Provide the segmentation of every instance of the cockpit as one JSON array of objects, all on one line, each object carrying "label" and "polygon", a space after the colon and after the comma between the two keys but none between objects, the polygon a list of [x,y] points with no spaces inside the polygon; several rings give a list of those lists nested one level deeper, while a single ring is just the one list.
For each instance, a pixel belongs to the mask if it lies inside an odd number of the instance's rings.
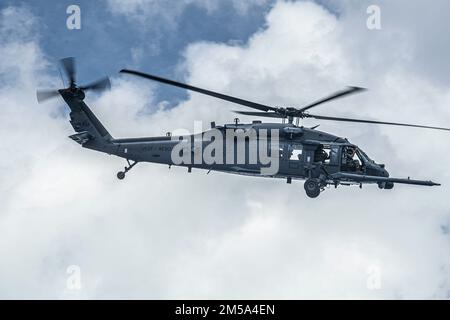
[{"label": "cockpit", "polygon": [[294,168],[300,168],[302,163],[308,164],[320,163],[326,166],[325,169],[328,173],[342,171],[352,173],[377,174],[377,172],[383,169],[384,165],[379,165],[369,158],[366,153],[357,146],[350,143],[316,143],[316,141],[302,144],[298,143],[293,143],[280,148],[280,153],[284,159],[289,160],[289,167]]},{"label": "cockpit", "polygon": [[358,156],[357,149],[356,147],[350,146],[346,146],[342,148],[341,159],[341,167],[342,171],[355,171],[353,172],[361,171],[362,167],[362,159]]},{"label": "cockpit", "polygon": [[376,163],[368,157],[361,149],[356,146],[352,145],[347,145],[342,147],[341,158],[341,170],[344,171],[357,172],[364,171],[364,168],[370,163]]},{"label": "cockpit", "polygon": [[349,144],[321,144],[316,147],[314,154],[314,162],[320,162],[326,165],[339,166],[342,171],[355,172],[359,172],[364,171],[365,167],[371,164],[375,164],[375,162],[368,157],[360,148],[355,145]]}]

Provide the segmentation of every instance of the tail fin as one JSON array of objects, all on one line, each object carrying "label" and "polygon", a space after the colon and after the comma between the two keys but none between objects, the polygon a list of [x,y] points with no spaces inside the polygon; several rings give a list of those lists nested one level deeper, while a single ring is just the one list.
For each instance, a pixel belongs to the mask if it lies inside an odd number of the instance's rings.
[{"label": "tail fin", "polygon": [[91,139],[111,141],[112,137],[106,129],[90,109],[83,101],[84,95],[79,97],[78,95],[69,93],[65,90],[60,90],[61,95],[71,109],[70,116],[71,120],[70,122],[77,134],[71,136],[71,138],[80,143]]}]

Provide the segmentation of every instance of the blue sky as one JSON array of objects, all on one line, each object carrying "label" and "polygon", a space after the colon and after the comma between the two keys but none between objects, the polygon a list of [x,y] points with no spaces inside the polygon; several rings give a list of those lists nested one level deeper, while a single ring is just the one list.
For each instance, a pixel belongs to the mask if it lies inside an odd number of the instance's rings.
[{"label": "blue sky", "polygon": [[[264,27],[265,16],[273,4],[270,0],[261,5],[256,5],[243,12],[238,12],[231,2],[221,1],[218,7],[211,11],[195,3],[186,5],[173,24],[156,16],[155,20],[140,24],[126,16],[112,12],[111,7],[104,1],[65,1],[23,1],[19,3],[29,8],[33,14],[39,17],[39,33],[41,37],[41,46],[49,61],[56,61],[62,57],[73,56],[78,60],[79,83],[91,81],[106,74],[114,75],[122,68],[129,66],[161,75],[178,78],[182,77],[177,70],[177,65],[186,46],[191,43],[200,41],[245,43],[252,34]],[[80,30],[69,30],[66,26],[66,8],[72,4],[80,5],[82,26]],[[181,98],[185,98],[186,93],[180,90],[164,87],[157,87],[158,99],[175,103]],[[133,63],[132,48],[140,48],[142,57],[137,63]],[[10,5],[18,6],[17,1],[6,0],[0,4],[0,9]]]}]

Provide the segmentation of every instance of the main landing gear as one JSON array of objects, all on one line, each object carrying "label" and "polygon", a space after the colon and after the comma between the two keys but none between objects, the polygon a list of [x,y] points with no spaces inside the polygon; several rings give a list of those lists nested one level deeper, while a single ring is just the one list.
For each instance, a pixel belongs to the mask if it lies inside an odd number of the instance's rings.
[{"label": "main landing gear", "polygon": [[117,178],[120,180],[124,179],[127,172],[133,168],[138,162],[139,161],[135,161],[132,163],[131,164],[129,159],[127,159],[128,166],[124,168],[124,171],[119,171],[117,174]]},{"label": "main landing gear", "polygon": [[306,180],[304,184],[304,188],[308,197],[313,198],[314,198],[318,197],[321,191],[322,187],[319,180],[320,179],[310,178]]}]

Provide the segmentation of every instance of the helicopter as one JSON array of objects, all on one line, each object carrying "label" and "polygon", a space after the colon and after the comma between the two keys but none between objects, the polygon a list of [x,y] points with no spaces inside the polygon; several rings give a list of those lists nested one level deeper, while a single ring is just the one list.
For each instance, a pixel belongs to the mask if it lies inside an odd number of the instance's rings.
[{"label": "helicopter", "polygon": [[[346,139],[329,133],[317,130],[317,126],[310,128],[299,125],[299,119],[310,118],[321,120],[401,126],[450,131],[448,128],[391,122],[326,116],[311,114],[309,110],[321,104],[364,91],[362,87],[348,87],[300,108],[270,106],[219,93],[135,70],[121,69],[120,73],[143,78],[210,96],[250,108],[257,111],[233,111],[243,115],[279,119],[282,123],[266,123],[256,119],[250,123],[240,123],[237,117],[233,123],[218,126],[211,121],[211,128],[196,134],[173,135],[169,132],[164,136],[127,138],[113,138],[89,107],[84,102],[86,90],[97,91],[111,88],[108,77],[80,87],[76,81],[75,58],[69,57],[60,60],[63,71],[69,81],[68,88],[37,91],[37,101],[41,103],[53,97],[61,96],[70,108],[70,123],[76,133],[68,137],[86,148],[124,158],[127,164],[122,171],[117,172],[117,178],[123,180],[128,172],[138,163],[145,162],[186,167],[189,173],[193,168],[252,176],[285,179],[289,185],[294,180],[305,180],[304,187],[307,197],[316,198],[327,187],[358,185],[361,189],[363,184],[375,184],[381,189],[390,190],[397,184],[404,184],[426,186],[440,186],[440,184],[429,180],[416,180],[408,178],[394,178],[390,176],[384,165],[374,161],[358,146]],[[258,156],[264,150],[276,164],[276,170],[266,170],[268,162],[263,162],[261,157],[257,156],[256,161],[249,161],[250,155],[256,150]],[[214,143],[216,148],[210,154],[232,154],[227,161],[211,161],[203,152]],[[240,160],[238,150],[244,151],[244,155]]]}]

